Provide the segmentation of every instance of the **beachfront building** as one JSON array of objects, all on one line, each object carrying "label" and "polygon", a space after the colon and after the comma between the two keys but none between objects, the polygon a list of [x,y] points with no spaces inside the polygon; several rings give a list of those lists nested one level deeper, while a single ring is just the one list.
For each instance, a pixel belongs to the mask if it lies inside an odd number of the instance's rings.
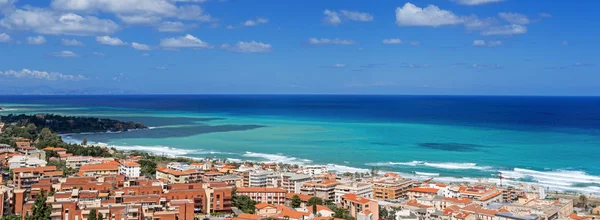
[{"label": "beachfront building", "polygon": [[358,196],[370,199],[372,199],[373,193],[373,186],[375,186],[371,183],[357,182],[347,182],[336,185],[334,191],[334,197],[335,203],[340,203],[341,201],[341,197],[346,194],[354,194]]},{"label": "beachfront building", "polygon": [[12,156],[8,161],[9,167],[10,169],[21,168],[29,168],[42,167],[47,165],[47,162],[36,157],[28,156]]},{"label": "beachfront building", "polygon": [[301,168],[303,174],[312,176],[326,174],[324,173],[328,173],[328,170],[326,166],[318,165],[306,165],[308,166],[303,166],[302,169]]},{"label": "beachfront building", "polygon": [[189,182],[189,174],[185,172],[180,171],[167,168],[156,168],[156,178],[160,180],[166,181],[168,183],[185,183]]},{"label": "beachfront building", "polygon": [[125,176],[128,178],[139,178],[141,174],[141,165],[135,162],[131,161],[129,162],[125,162],[119,165],[119,172],[120,174]]},{"label": "beachfront building", "polygon": [[342,196],[340,205],[349,211],[350,215],[358,220],[379,220],[379,205],[376,201],[372,200],[352,194],[347,194]]},{"label": "beachfront building", "polygon": [[440,190],[435,188],[423,187],[416,187],[414,188],[410,188],[408,191],[407,195],[410,200],[412,200],[425,197],[431,199],[439,195],[440,195]]},{"label": "beachfront building", "polygon": [[474,203],[484,206],[486,206],[491,203],[497,202],[501,202],[504,200],[503,196],[503,192],[495,187],[481,186],[475,186],[473,187],[469,187],[461,191],[461,197],[466,198],[472,199]]},{"label": "beachfront building", "polygon": [[267,176],[267,187],[281,188],[285,190],[290,193],[300,193],[302,187],[304,183],[311,181],[311,176],[307,175],[288,172],[284,173],[277,173]]},{"label": "beachfront building", "polygon": [[301,190],[301,194],[305,194],[310,196],[313,197],[318,197],[324,200],[328,200],[333,201],[335,200],[335,187],[340,184],[340,183],[335,180],[327,180],[329,181],[324,181],[319,183],[315,182],[306,182],[302,185]]},{"label": "beachfront building", "polygon": [[253,187],[246,187],[244,188],[238,188],[236,192],[238,196],[239,195],[244,195],[249,197],[258,203],[266,203],[276,205],[284,205],[286,198],[286,192],[284,189],[278,188]]},{"label": "beachfront building", "polygon": [[274,173],[272,171],[260,170],[255,170],[257,171],[252,171],[248,172],[248,187],[267,187],[268,183],[268,177]]},{"label": "beachfront building", "polygon": [[373,181],[374,186],[373,187],[373,198],[379,200],[393,200],[402,198],[406,197],[408,191],[413,185],[413,181],[410,179],[406,179],[401,177],[397,176],[392,176],[379,179]]}]

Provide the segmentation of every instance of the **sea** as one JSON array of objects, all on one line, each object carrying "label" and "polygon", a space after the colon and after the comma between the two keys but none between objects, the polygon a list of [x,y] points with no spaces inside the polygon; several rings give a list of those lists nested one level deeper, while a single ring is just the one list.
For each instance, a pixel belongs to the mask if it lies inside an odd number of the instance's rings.
[{"label": "sea", "polygon": [[336,172],[368,172],[375,167],[381,172],[396,172],[408,178],[425,179],[441,182],[500,182],[499,174],[503,175],[503,185],[515,185],[523,182],[541,186],[550,191],[559,191],[600,194],[600,97],[437,96],[301,95],[112,95],[108,96],[0,96],[0,115],[23,113],[28,114],[46,113],[107,118],[140,122],[151,129],[114,133],[64,134],[63,139],[70,142],[80,142],[85,138],[90,142],[128,150],[140,150],[162,155],[195,158],[225,158],[231,161],[279,162],[302,165],[323,165]]}]

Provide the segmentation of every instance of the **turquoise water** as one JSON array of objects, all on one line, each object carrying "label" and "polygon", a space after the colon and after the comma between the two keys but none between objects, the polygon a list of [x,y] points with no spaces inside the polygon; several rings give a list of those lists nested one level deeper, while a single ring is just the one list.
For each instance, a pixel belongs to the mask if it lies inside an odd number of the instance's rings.
[{"label": "turquoise water", "polygon": [[600,138],[595,131],[587,128],[517,129],[506,127],[482,126],[427,122],[371,120],[346,120],[343,116],[325,119],[314,115],[258,114],[243,114],[227,112],[204,112],[183,110],[146,109],[104,106],[85,107],[72,105],[52,104],[24,105],[17,103],[0,104],[6,110],[1,113],[56,113],[72,115],[104,117],[139,121],[154,128],[146,130],[121,133],[75,134],[64,136],[67,141],[81,141],[85,136],[88,140],[123,149],[138,149],[160,154],[197,158],[212,157],[228,158],[235,161],[249,160],[256,161],[269,161],[300,164],[322,164],[340,172],[368,172],[372,166],[384,171],[398,172],[405,176],[420,179],[432,178],[445,182],[482,180],[499,182],[495,176],[499,171],[515,181],[506,180],[505,184],[515,184],[520,181],[533,183],[545,186],[552,190],[600,193],[600,170],[598,161]]}]

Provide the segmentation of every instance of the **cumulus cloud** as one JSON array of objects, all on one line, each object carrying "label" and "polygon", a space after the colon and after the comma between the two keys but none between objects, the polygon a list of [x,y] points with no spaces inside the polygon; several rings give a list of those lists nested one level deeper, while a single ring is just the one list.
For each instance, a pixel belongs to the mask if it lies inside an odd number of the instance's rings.
[{"label": "cumulus cloud", "polygon": [[371,14],[362,12],[345,10],[335,11],[329,10],[325,10],[324,13],[325,16],[323,20],[326,24],[334,25],[338,25],[342,23],[343,20],[355,21],[366,22],[372,21],[375,19],[374,18]]},{"label": "cumulus cloud", "polygon": [[113,38],[109,36],[98,36],[100,37],[96,37],[96,41],[101,44],[105,45],[114,46],[123,46],[128,45],[128,43],[124,42],[118,38]]},{"label": "cumulus cloud", "polygon": [[425,8],[421,8],[415,5],[408,2],[402,7],[398,7],[396,10],[396,21],[397,25],[402,26],[427,26],[436,27],[446,25],[454,25],[462,23],[463,19],[456,15],[451,11],[443,10],[438,7],[434,5],[429,5]]},{"label": "cumulus cloud", "polygon": [[502,41],[497,40],[495,41],[487,41],[487,42],[483,40],[474,40],[473,44],[472,44],[473,46],[486,47],[494,47],[502,45]]},{"label": "cumulus cloud", "polygon": [[0,26],[12,30],[16,30],[31,31],[42,34],[61,35],[68,35],[89,36],[107,34],[111,34],[118,30],[119,26],[111,20],[107,19],[102,19],[92,16],[83,16],[73,13],[61,13],[44,9],[30,7],[25,9],[18,9],[6,15],[0,22]]},{"label": "cumulus cloud", "polygon": [[491,27],[488,29],[482,31],[481,34],[485,36],[494,35],[510,35],[523,34],[527,32],[527,27],[522,25],[514,24],[510,24],[512,25],[508,25]]},{"label": "cumulus cloud", "polygon": [[345,40],[337,38],[333,39],[323,38],[310,38],[309,41],[310,44],[317,45],[337,44],[340,45],[351,45],[356,43],[355,41],[351,40]]},{"label": "cumulus cloud", "polygon": [[67,50],[58,52],[54,53],[51,53],[50,56],[59,57],[79,57],[79,55],[71,51],[66,51]]},{"label": "cumulus cloud", "polygon": [[400,39],[396,38],[392,39],[385,39],[381,42],[384,44],[400,44],[403,42]]},{"label": "cumulus cloud", "polygon": [[512,13],[502,12],[498,14],[499,16],[500,17],[505,20],[512,24],[520,24],[522,25],[531,23],[528,17],[522,14],[516,13]]},{"label": "cumulus cloud", "polygon": [[263,24],[268,23],[269,20],[265,18],[255,18],[257,19],[249,20],[245,21],[243,24],[243,26],[247,26],[247,27],[251,26],[255,26],[259,24]]},{"label": "cumulus cloud", "polygon": [[113,13],[124,22],[133,24],[146,23],[152,23],[157,22],[164,18],[176,18],[188,20],[207,21],[211,21],[212,17],[208,14],[198,5],[189,5],[177,6],[174,1],[160,0],[129,0],[125,1],[121,0],[54,0],[51,5],[54,9],[66,11],[87,12],[98,12]]},{"label": "cumulus cloud", "polygon": [[187,34],[187,35],[179,37],[161,39],[160,44],[161,47],[168,48],[211,48],[210,44],[199,39],[189,34]]},{"label": "cumulus cloud", "polygon": [[142,50],[146,51],[151,49],[150,46],[147,45],[134,42],[133,41],[132,46],[133,48],[137,50]]},{"label": "cumulus cloud", "polygon": [[5,33],[0,33],[0,43],[5,43],[11,41],[11,39],[10,35],[9,35]]},{"label": "cumulus cloud", "polygon": [[224,49],[233,51],[238,52],[249,53],[253,53],[270,52],[272,49],[272,45],[254,41],[249,42],[245,42],[241,41],[239,42],[238,42],[234,45],[225,44],[221,45],[221,48]]},{"label": "cumulus cloud", "polygon": [[166,21],[161,23],[155,28],[160,32],[182,32],[188,29],[194,28],[196,26],[194,25],[189,25],[182,23],[184,22],[176,21],[174,22],[170,21]]},{"label": "cumulus cloud", "polygon": [[42,36],[36,36],[34,37],[28,37],[27,40],[28,44],[36,45],[40,45],[46,43],[46,39]]},{"label": "cumulus cloud", "polygon": [[61,39],[61,41],[62,45],[67,46],[84,46],[84,43],[81,42],[75,39]]},{"label": "cumulus cloud", "polygon": [[0,76],[15,78],[24,78],[44,80],[72,80],[70,81],[86,80],[87,78],[82,75],[70,75],[53,72],[39,71],[27,69],[23,69],[19,71],[11,70],[4,71],[0,71]]},{"label": "cumulus cloud", "polygon": [[504,1],[505,0],[455,0],[457,3],[465,5],[472,5],[470,6],[481,5],[493,3],[496,3]]}]

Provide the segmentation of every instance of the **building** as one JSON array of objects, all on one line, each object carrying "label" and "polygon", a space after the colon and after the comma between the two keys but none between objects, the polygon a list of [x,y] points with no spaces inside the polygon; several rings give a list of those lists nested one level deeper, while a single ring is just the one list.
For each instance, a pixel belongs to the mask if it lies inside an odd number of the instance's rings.
[{"label": "building", "polygon": [[185,172],[175,170],[167,168],[157,168],[156,171],[156,178],[160,180],[164,180],[168,183],[188,183],[189,181],[189,174]]},{"label": "building", "polygon": [[433,198],[439,195],[440,194],[440,190],[435,188],[423,187],[414,187],[416,188],[411,188],[409,189],[407,195],[410,200],[426,197],[424,198]]},{"label": "building", "polygon": [[110,161],[105,163],[99,164],[90,164],[82,165],[79,170],[78,175],[83,176],[91,177],[102,176],[111,176],[118,175],[119,173],[119,163],[114,161]]},{"label": "building", "polygon": [[38,182],[42,179],[51,179],[52,183],[58,182],[58,178],[62,177],[62,171],[56,171],[56,166],[43,166],[45,167],[27,168],[17,168],[13,169],[13,183],[16,189],[30,189],[32,185]]},{"label": "building", "polygon": [[0,216],[4,216],[8,215],[12,213],[12,204],[13,190],[12,188],[1,185],[0,186]]},{"label": "building", "polygon": [[346,194],[354,194],[358,196],[366,198],[371,199],[373,195],[373,184],[369,183],[355,182],[346,182],[348,183],[343,183],[336,185],[334,191],[335,199],[335,203],[340,203],[341,201],[341,197]]},{"label": "building", "polygon": [[267,187],[268,183],[268,181],[267,180],[269,176],[273,174],[273,172],[269,171],[262,170],[258,170],[256,171],[252,171],[248,173],[248,187]]},{"label": "building", "polygon": [[486,206],[491,203],[501,202],[504,201],[503,192],[494,187],[480,186],[470,187],[465,189],[461,191],[461,196],[464,198],[468,198],[473,200],[473,202],[478,204],[482,206]]},{"label": "building", "polygon": [[309,195],[314,197],[318,197],[324,200],[328,200],[333,201],[335,200],[335,192],[336,186],[340,184],[340,183],[335,180],[327,180],[329,181],[324,181],[320,183],[310,182],[306,182],[302,185],[301,192],[303,194]]},{"label": "building", "polygon": [[362,197],[358,196],[354,194],[346,194],[341,197],[341,206],[349,211],[350,215],[358,220],[379,220],[379,204],[375,201]]},{"label": "building", "polygon": [[413,184],[412,180],[399,177],[392,177],[390,178],[384,178],[373,182],[374,186],[373,187],[373,198],[379,200],[393,200],[407,197],[408,188],[409,190]]},{"label": "building", "polygon": [[326,174],[324,173],[328,173],[328,170],[326,166],[316,165],[308,165],[303,167],[302,167],[301,171],[302,169],[303,174],[312,176]]},{"label": "building", "polygon": [[129,178],[139,178],[141,174],[141,165],[135,162],[131,161],[129,162],[125,162],[119,165],[119,174],[123,175]]},{"label": "building", "polygon": [[82,167],[81,166],[89,164],[100,164],[100,162],[91,162],[93,158],[94,157],[88,156],[68,156],[70,157],[66,157],[65,161],[67,166],[68,167],[72,169],[79,169]]},{"label": "building", "polygon": [[249,197],[258,203],[266,203],[276,205],[281,205],[285,204],[286,196],[286,192],[284,189],[278,188],[254,187],[247,187],[245,188],[238,188],[236,192],[238,196],[239,195],[245,195]]},{"label": "building", "polygon": [[311,181],[311,176],[307,175],[287,172],[281,173],[274,174],[267,176],[267,187],[272,187],[281,188],[291,193],[300,193],[302,187],[304,183]]},{"label": "building", "polygon": [[47,162],[36,157],[28,156],[12,156],[8,161],[9,167],[10,169],[19,168],[29,168],[42,167],[47,165]]}]

